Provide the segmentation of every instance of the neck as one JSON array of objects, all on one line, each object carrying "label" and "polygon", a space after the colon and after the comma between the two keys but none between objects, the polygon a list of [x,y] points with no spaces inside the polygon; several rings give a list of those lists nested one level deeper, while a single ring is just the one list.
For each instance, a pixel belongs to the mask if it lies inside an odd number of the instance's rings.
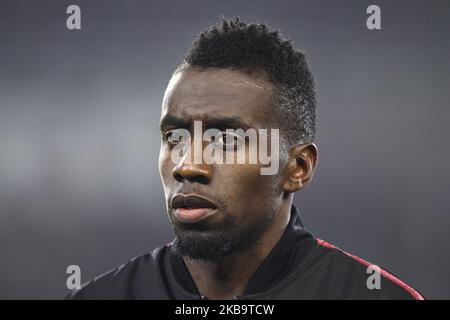
[{"label": "neck", "polygon": [[213,263],[190,259],[185,257],[183,258],[186,266],[194,281],[201,295],[205,296],[211,299],[230,299],[236,296],[243,295],[247,283],[256,270],[270,253],[282,236],[289,222],[290,214],[291,201],[286,201],[277,212],[274,221],[252,248],[251,254],[246,253],[237,254],[226,257],[219,262]]}]

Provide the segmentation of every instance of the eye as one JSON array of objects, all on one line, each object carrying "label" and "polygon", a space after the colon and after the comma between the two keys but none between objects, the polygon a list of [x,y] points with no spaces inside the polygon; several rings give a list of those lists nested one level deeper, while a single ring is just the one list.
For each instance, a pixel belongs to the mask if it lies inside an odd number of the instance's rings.
[{"label": "eye", "polygon": [[214,143],[217,147],[221,147],[225,150],[236,149],[243,140],[241,136],[235,133],[227,132],[221,132],[214,138]]},{"label": "eye", "polygon": [[168,142],[170,145],[174,145],[185,142],[185,140],[189,140],[188,139],[185,134],[186,131],[183,129],[171,129],[173,130],[169,130],[164,133],[164,140]]}]

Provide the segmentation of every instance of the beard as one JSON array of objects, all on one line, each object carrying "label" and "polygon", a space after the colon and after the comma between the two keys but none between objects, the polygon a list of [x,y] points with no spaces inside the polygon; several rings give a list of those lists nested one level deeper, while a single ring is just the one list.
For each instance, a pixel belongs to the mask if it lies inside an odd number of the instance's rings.
[{"label": "beard", "polygon": [[258,220],[245,225],[239,224],[232,218],[228,215],[220,229],[208,230],[200,230],[180,229],[174,228],[176,238],[173,243],[173,247],[179,255],[194,260],[200,260],[209,263],[214,263],[219,262],[234,255],[243,254],[251,254],[255,244],[272,223],[274,214],[269,214],[258,218]]}]

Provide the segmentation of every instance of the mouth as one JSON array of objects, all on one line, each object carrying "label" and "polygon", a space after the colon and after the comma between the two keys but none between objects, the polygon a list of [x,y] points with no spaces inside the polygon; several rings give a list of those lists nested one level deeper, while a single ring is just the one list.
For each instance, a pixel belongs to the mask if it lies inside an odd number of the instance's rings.
[{"label": "mouth", "polygon": [[188,195],[178,194],[171,198],[171,205],[174,211],[174,215],[179,221],[183,223],[190,224],[198,222],[207,218],[215,213],[218,206],[208,199],[198,195],[190,194]]}]

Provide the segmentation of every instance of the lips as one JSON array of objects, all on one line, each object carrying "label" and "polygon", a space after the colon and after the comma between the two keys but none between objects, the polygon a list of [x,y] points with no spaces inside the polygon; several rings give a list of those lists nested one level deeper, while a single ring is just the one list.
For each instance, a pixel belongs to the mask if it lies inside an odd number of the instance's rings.
[{"label": "lips", "polygon": [[211,215],[216,211],[217,207],[214,203],[206,198],[196,195],[191,194],[187,195],[178,194],[171,198],[171,203],[175,216],[181,223],[195,223],[201,220],[205,219]]}]

